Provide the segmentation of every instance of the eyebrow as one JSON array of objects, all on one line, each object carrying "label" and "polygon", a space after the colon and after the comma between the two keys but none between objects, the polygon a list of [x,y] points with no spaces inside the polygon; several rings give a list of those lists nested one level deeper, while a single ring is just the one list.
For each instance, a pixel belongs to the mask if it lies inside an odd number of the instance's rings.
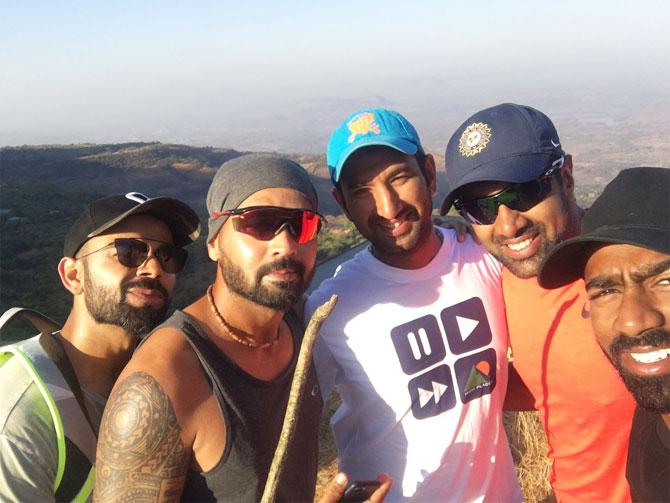
[{"label": "eyebrow", "polygon": [[[670,269],[670,259],[655,263],[642,265],[638,270],[631,272],[631,277],[635,283],[640,283],[649,278],[660,274]],[[614,279],[618,276],[608,276],[602,275],[594,278],[586,283],[586,288],[587,290],[592,288],[601,289],[607,288],[621,283],[618,279]]]}]

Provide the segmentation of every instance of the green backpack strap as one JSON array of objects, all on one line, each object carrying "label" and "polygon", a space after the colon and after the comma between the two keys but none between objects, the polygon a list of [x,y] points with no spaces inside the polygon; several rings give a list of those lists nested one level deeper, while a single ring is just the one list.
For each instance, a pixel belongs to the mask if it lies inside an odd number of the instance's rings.
[{"label": "green backpack strap", "polygon": [[0,329],[13,318],[19,315],[29,320],[42,333],[30,339],[1,348],[0,366],[12,356],[17,358],[31,377],[44,399],[51,413],[56,434],[58,455],[58,465],[53,487],[56,501],[86,501],[92,492],[94,481],[94,465],[97,436],[88,417],[80,387],[70,363],[60,345],[51,332],[59,330],[58,324],[37,311],[24,308],[12,308],[0,316]]}]

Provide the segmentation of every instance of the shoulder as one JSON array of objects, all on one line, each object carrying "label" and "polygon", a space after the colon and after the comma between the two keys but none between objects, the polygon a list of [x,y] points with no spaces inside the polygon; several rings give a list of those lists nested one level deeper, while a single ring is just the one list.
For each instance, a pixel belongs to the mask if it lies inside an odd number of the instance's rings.
[{"label": "shoulder", "polygon": [[371,273],[366,264],[370,255],[369,251],[365,248],[357,253],[354,257],[343,262],[338,266],[333,276],[323,281],[309,296],[305,303],[304,312],[307,321],[317,307],[327,301],[334,294],[343,294],[341,293],[360,290],[361,286],[365,284]]},{"label": "shoulder", "polygon": [[9,358],[0,369],[0,394],[3,398],[0,404],[0,431],[19,425],[32,425],[36,423],[41,426],[44,422],[42,418],[47,418],[52,430],[53,422],[45,399],[40,392],[31,375],[27,372],[19,358],[14,356]]},{"label": "shoulder", "polygon": [[16,358],[11,358],[0,370],[0,394],[3,398],[0,407],[0,482],[0,496],[4,496],[11,500],[40,500],[52,498],[52,488],[57,466],[57,442],[54,424],[46,401],[33,381]]},{"label": "shoulder", "polygon": [[182,331],[172,326],[157,328],[138,349],[120,375],[111,394],[107,409],[115,403],[123,402],[121,395],[132,397],[136,401],[142,401],[148,408],[170,406],[183,429],[188,429],[190,419],[199,405],[211,395],[211,386],[194,351]]}]

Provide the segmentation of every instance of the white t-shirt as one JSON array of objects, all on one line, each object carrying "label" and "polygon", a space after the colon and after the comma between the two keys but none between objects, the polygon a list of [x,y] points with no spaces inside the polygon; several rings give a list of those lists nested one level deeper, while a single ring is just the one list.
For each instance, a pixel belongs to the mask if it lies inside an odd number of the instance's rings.
[{"label": "white t-shirt", "polygon": [[439,229],[445,238],[439,252],[427,266],[416,270],[395,269],[379,261],[366,249],[341,265],[334,277],[323,282],[306,303],[306,317],[335,292],[339,297],[335,309],[323,326],[315,347],[314,358],[324,400],[336,385],[343,401],[331,420],[340,460],[340,468],[353,480],[374,479],[379,473],[386,472],[395,480],[388,501],[400,501],[406,498],[428,501],[522,501],[502,420],[502,409],[507,383],[507,330],[500,280],[501,265],[469,238],[462,244],[457,243],[454,231]]}]

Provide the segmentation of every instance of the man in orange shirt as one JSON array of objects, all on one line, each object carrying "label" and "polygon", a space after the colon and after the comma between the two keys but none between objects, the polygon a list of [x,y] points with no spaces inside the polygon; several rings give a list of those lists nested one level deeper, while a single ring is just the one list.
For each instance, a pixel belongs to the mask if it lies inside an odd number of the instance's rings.
[{"label": "man in orange shirt", "polygon": [[592,325],[596,338],[638,403],[632,426],[627,462],[627,476],[634,502],[670,501],[670,169],[655,167],[640,167],[622,170],[604,190],[585,216],[581,235],[565,241],[551,251],[543,263],[538,278],[543,286],[554,288],[583,276],[588,297]]},{"label": "man in orange shirt", "polygon": [[471,224],[485,247],[504,264],[503,285],[515,369],[534,398],[534,407],[539,410],[549,445],[548,455],[552,463],[550,481],[558,501],[630,501],[630,493],[625,474],[628,440],[635,403],[595,340],[585,307],[587,299],[582,279],[554,290],[542,289],[536,279],[540,264],[551,248],[561,241],[579,234],[584,211],[576,204],[571,157],[564,152],[554,126],[546,115],[530,107],[506,103],[476,113],[463,123],[450,139],[446,150],[447,194],[442,206],[442,215],[453,205]]}]

